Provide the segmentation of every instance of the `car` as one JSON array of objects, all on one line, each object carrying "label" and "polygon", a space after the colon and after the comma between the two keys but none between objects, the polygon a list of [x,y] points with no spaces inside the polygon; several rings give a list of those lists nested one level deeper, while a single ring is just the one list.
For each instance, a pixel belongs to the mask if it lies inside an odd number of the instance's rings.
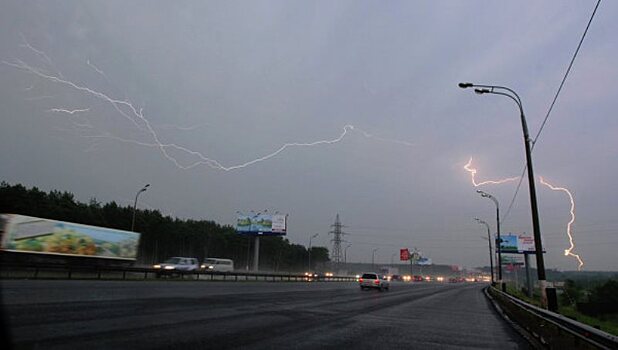
[{"label": "car", "polygon": [[305,276],[305,281],[318,281],[323,279],[325,275],[321,274],[323,273],[315,272],[307,272],[303,275]]},{"label": "car", "polygon": [[363,273],[359,280],[359,285],[361,290],[371,289],[372,288],[377,289],[380,291],[389,290],[390,286],[390,283],[386,277],[373,272],[369,272],[367,273]]},{"label": "car", "polygon": [[164,275],[171,275],[178,272],[184,272],[197,271],[199,268],[199,264],[197,258],[179,257],[172,257],[161,263],[153,265],[153,268],[157,270],[157,277]]},{"label": "car", "polygon": [[200,268],[207,271],[226,272],[230,272],[234,270],[234,265],[233,260],[229,259],[217,258],[206,258],[202,264]]}]

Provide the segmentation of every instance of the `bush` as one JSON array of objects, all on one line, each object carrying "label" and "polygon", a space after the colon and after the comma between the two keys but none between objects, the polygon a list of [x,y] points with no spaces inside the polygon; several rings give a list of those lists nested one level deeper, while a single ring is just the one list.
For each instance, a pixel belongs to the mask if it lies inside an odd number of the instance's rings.
[{"label": "bush", "polygon": [[604,314],[618,313],[618,280],[609,280],[602,285],[595,287],[591,292],[589,296],[589,301],[586,303],[577,303],[577,310],[583,313],[594,316]]}]

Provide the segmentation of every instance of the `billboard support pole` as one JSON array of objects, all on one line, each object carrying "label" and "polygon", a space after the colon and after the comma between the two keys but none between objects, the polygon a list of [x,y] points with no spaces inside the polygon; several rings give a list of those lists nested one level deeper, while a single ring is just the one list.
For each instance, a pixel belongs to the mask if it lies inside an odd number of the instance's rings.
[{"label": "billboard support pole", "polygon": [[528,297],[532,297],[533,293],[532,292],[532,283],[530,267],[530,262],[529,258],[530,254],[526,253],[524,253],[525,262],[526,282],[527,295]]},{"label": "billboard support pole", "polygon": [[257,234],[255,237],[254,248],[253,271],[257,272],[258,271],[259,259],[259,248],[260,238]]}]

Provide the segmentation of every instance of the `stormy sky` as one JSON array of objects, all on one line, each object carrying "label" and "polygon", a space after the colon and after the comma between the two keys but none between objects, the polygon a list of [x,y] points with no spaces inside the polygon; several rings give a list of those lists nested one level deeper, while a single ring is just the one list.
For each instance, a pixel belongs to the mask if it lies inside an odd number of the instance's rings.
[{"label": "stormy sky", "polygon": [[[319,233],[313,244],[332,248],[328,232],[337,212],[346,226],[349,261],[369,261],[376,247],[376,261],[388,264],[401,247],[417,248],[436,263],[471,267],[488,265],[486,230],[472,219],[483,218],[495,229],[495,204],[474,192],[479,188],[496,196],[504,217],[502,233],[532,234],[528,186],[525,180],[509,214],[505,216],[518,182],[474,187],[464,166],[472,156],[478,182],[521,175],[525,161],[521,124],[516,104],[503,96],[481,95],[456,87],[462,81],[509,86],[521,96],[532,136],[537,133],[597,1],[183,1],[4,1],[0,15],[0,180],[73,192],[79,200],[113,201],[131,205],[136,192],[147,182],[152,186],[140,196],[139,206],[182,218],[206,219],[234,225],[236,211],[265,210],[289,213],[289,241],[307,245],[311,234]],[[561,94],[533,151],[534,172],[554,185],[569,188],[575,197],[574,252],[581,255],[587,270],[616,270],[618,240],[617,193],[618,166],[617,65],[618,3],[608,1],[601,4]],[[570,247],[566,234],[570,205],[568,196],[536,182],[547,268],[577,270],[577,261],[563,252]]]}]

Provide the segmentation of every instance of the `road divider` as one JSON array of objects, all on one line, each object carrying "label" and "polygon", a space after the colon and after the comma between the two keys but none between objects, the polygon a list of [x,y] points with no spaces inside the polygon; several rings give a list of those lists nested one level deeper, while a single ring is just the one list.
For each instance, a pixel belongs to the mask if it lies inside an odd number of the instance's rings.
[{"label": "road divider", "polygon": [[492,287],[487,287],[487,294],[499,306],[498,311],[502,313],[542,344],[552,349],[618,349],[618,337],[602,331],[588,325],[575,321],[557,313],[549,311],[523,301]]},{"label": "road divider", "polygon": [[159,269],[144,267],[108,266],[96,266],[64,264],[14,263],[0,263],[0,278],[5,279],[83,279],[132,280],[169,279],[206,281],[260,281],[283,282],[352,282],[357,280],[352,276],[319,275],[310,277],[300,273],[287,273],[245,272],[238,271],[228,272],[206,271],[201,270],[193,271],[182,271],[176,270],[163,272]]}]

